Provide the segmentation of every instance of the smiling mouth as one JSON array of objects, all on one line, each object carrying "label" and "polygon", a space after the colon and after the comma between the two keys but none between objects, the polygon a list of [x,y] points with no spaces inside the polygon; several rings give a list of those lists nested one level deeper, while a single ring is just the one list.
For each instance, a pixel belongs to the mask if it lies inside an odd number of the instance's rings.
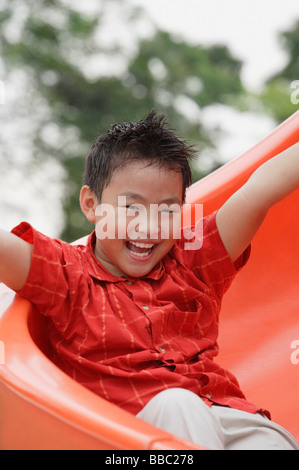
[{"label": "smiling mouth", "polygon": [[126,245],[128,249],[131,254],[140,258],[144,258],[150,255],[153,250],[155,246],[155,244],[151,243],[145,243],[132,241],[128,241],[127,240]]}]

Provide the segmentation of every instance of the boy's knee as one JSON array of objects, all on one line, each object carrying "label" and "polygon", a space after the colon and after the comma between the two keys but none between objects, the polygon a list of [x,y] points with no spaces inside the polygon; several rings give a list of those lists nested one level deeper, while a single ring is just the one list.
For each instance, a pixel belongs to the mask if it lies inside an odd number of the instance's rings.
[{"label": "boy's knee", "polygon": [[137,416],[142,419],[156,426],[184,439],[194,442],[205,447],[209,447],[210,443],[210,438],[214,449],[223,449],[221,432],[219,420],[211,411],[211,410],[198,395],[188,390],[180,388],[171,388],[159,393],[153,398],[149,402]]},{"label": "boy's knee", "polygon": [[180,388],[172,388],[163,391],[156,395],[150,402],[155,406],[160,407],[165,411],[171,411],[178,412],[178,410],[183,409],[187,405],[189,409],[192,404],[197,407],[202,405],[204,407],[206,406],[199,396],[192,392],[186,389]]}]

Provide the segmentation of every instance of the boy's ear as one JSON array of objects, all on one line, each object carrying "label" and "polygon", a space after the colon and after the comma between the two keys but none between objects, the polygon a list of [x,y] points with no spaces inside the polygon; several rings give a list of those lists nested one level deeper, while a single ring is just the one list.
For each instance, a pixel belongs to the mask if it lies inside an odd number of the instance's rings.
[{"label": "boy's ear", "polygon": [[95,213],[96,207],[97,207],[99,203],[95,193],[86,185],[81,188],[80,197],[80,203],[81,209],[83,213],[86,217],[88,221],[94,223],[96,222]]}]

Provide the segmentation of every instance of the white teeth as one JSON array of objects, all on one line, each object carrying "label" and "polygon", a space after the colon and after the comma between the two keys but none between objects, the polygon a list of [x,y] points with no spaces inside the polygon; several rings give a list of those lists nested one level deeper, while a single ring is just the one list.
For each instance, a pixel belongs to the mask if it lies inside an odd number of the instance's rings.
[{"label": "white teeth", "polygon": [[148,255],[149,255],[149,254],[151,250],[148,250],[148,251],[144,253],[140,253],[134,252],[130,250],[128,250],[136,256],[140,257],[144,257]]},{"label": "white teeth", "polygon": [[137,242],[131,241],[129,242],[137,247],[142,248],[146,248],[150,249],[155,245],[153,244],[148,244]]},{"label": "white teeth", "polygon": [[[130,241],[129,244],[133,245],[139,248],[147,249],[147,251],[140,253],[133,251],[129,249],[129,251],[136,256],[141,257],[145,257],[149,255],[154,245],[155,244],[151,244],[147,243],[148,244],[132,241]],[[127,247],[129,248],[129,246]]]}]

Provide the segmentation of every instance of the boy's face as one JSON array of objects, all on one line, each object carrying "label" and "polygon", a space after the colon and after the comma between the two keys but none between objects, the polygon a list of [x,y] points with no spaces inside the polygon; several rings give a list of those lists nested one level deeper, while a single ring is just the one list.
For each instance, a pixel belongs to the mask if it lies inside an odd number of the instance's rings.
[{"label": "boy's face", "polygon": [[108,271],[117,276],[142,277],[149,273],[173,246],[180,231],[180,210],[183,202],[182,197],[183,184],[181,173],[154,165],[148,166],[146,161],[132,163],[114,173],[108,185],[103,191],[100,205],[96,208],[96,230],[97,238],[95,250],[95,254],[101,263]]}]

